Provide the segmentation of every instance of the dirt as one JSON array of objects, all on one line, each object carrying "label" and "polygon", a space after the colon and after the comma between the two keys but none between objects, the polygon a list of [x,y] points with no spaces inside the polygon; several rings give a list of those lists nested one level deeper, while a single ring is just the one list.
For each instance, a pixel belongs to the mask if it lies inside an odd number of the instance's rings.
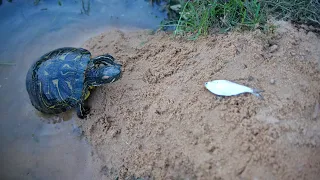
[{"label": "dirt", "polygon": [[[196,41],[188,41],[182,38],[173,38],[170,33],[160,32],[153,34],[148,31],[137,31],[133,32],[117,30],[112,30],[90,39],[83,46],[91,51],[94,56],[106,53],[110,53],[123,64],[123,76],[119,81],[97,88],[92,94],[89,101],[93,109],[87,119],[78,121],[89,141],[94,147],[96,156],[102,161],[100,174],[102,179],[129,179],[135,177],[150,179],[310,179],[320,179],[320,119],[319,115],[320,81],[319,60],[320,62],[320,41],[319,36],[302,28],[297,28],[285,22],[278,22],[279,27],[274,33],[264,34],[259,31],[249,32],[236,32],[203,37]],[[219,99],[204,87],[204,83],[216,79],[225,79],[263,90],[263,101],[252,94],[247,94]]]}]

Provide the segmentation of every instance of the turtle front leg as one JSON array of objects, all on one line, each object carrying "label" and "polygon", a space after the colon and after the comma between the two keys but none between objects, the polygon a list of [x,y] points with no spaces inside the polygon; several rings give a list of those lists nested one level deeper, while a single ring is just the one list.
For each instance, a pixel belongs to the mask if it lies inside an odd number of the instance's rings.
[{"label": "turtle front leg", "polygon": [[87,116],[90,112],[90,108],[84,103],[79,103],[77,110],[77,116],[81,119],[83,119],[87,117]]}]

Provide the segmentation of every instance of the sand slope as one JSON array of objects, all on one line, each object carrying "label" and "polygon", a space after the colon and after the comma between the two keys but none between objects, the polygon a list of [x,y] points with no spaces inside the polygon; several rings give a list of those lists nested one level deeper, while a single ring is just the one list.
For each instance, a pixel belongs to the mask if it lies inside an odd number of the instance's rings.
[{"label": "sand slope", "polygon": [[[171,38],[169,34],[162,32],[152,35],[147,31],[128,32],[117,30],[111,30],[89,40],[83,46],[91,51],[94,56],[109,52],[123,64],[123,78],[115,83],[100,87],[91,95],[92,112],[86,120],[79,120],[98,157],[102,160],[101,179],[113,179],[119,176],[120,179],[127,179],[133,176],[154,179],[299,179],[320,179],[320,122],[319,111],[316,107],[320,97],[320,75],[318,63],[320,59],[320,40],[314,33],[292,27],[290,24],[280,23],[280,27],[275,34],[267,36],[258,31],[250,33],[232,33],[225,35],[214,35],[200,39],[195,42]],[[219,100],[203,87],[203,83],[215,79],[226,79],[263,90],[264,101],[250,94]]]}]

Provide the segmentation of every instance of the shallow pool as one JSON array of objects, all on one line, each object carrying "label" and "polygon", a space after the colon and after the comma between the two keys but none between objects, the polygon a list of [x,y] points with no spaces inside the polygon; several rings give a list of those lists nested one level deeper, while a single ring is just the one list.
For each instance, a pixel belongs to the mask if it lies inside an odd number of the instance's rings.
[{"label": "shallow pool", "polygon": [[[82,0],[59,0],[42,0],[35,6],[33,1],[14,0],[10,3],[4,0],[0,8],[0,92],[1,96],[0,107],[0,152],[1,162],[0,175],[1,179],[91,179],[98,178],[96,168],[93,161],[91,148],[82,136],[81,130],[75,123],[74,115],[67,121],[53,124],[51,120],[41,117],[31,105],[25,87],[25,77],[29,67],[41,55],[55,48],[67,46],[80,47],[87,39],[104,31],[111,27],[130,29],[131,28],[157,28],[164,16],[157,6],[152,7],[146,0],[84,0],[82,5]],[[84,11],[88,9],[88,1],[90,5],[90,11]]]}]

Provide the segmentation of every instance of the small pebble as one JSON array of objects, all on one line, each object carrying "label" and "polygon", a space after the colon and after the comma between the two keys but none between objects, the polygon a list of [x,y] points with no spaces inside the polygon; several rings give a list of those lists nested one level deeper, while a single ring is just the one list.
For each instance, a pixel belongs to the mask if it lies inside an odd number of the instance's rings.
[{"label": "small pebble", "polygon": [[271,79],[270,82],[270,84],[275,84],[275,80],[273,79]]},{"label": "small pebble", "polygon": [[278,49],[278,45],[272,45],[270,48],[270,53],[272,53],[276,51]]},{"label": "small pebble", "polygon": [[297,54],[294,52],[290,52],[291,55],[294,56]]},{"label": "small pebble", "polygon": [[249,149],[251,152],[255,150],[255,147],[253,145],[249,145]]},{"label": "small pebble", "polygon": [[316,29],[311,25],[310,24],[309,29],[312,31]]},{"label": "small pebble", "polygon": [[255,79],[251,76],[249,76],[248,79],[248,81],[253,81]]},{"label": "small pebble", "polygon": [[319,106],[320,108],[318,100],[315,105],[314,111],[312,115],[312,119],[316,120],[318,116],[320,110]]}]

